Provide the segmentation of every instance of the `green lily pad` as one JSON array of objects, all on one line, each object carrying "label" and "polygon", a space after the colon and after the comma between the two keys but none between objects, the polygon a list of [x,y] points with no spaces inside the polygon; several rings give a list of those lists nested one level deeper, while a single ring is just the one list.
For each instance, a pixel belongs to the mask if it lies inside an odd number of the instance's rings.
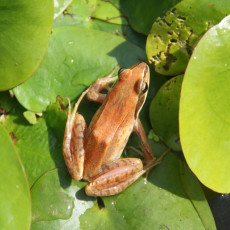
[{"label": "green lily pad", "polygon": [[230,46],[229,42],[230,36],[230,17],[228,16],[217,25],[210,29],[203,37],[198,44],[192,56],[187,69],[182,87],[180,106],[180,133],[182,148],[188,165],[203,184],[215,191],[223,193],[230,193],[230,182],[228,176],[230,172],[229,163],[230,165],[230,132],[229,119],[230,115],[229,92],[230,79],[229,75],[230,65],[230,56],[229,58]]},{"label": "green lily pad", "polygon": [[71,100],[77,97],[87,86],[98,78],[106,75],[110,73],[117,63],[121,66],[126,66],[128,67],[140,61],[145,59],[145,55],[144,50],[121,38],[105,32],[75,27],[60,27],[54,29],[51,37],[46,55],[41,65],[32,78],[14,89],[15,96],[23,106],[29,110],[36,112],[43,112],[49,104],[55,101],[57,95],[69,97]]},{"label": "green lily pad", "polygon": [[[71,4],[60,16],[55,19],[53,23],[53,27],[66,26],[84,27],[85,28],[98,30],[111,33],[114,35],[119,36],[127,40],[144,49],[145,49],[146,36],[135,32],[131,27],[126,25],[121,24],[115,24],[111,23],[104,15],[104,21],[96,18],[92,18],[92,16],[97,9],[95,0],[86,1],[84,0],[73,0]],[[111,17],[111,15],[109,15],[110,20],[112,18],[121,20],[118,18]],[[102,1],[103,4],[111,4],[107,2]],[[107,12],[105,11],[103,11],[103,14]]]},{"label": "green lily pad", "polygon": [[143,1],[135,0],[124,0],[120,1],[116,0],[110,0],[116,7],[120,9],[120,10],[128,19],[129,25],[136,31],[143,34],[148,34],[151,28],[152,24],[158,17],[162,17],[166,12],[168,10],[180,1],[181,0],[164,0],[160,1],[156,0],[141,0]]},{"label": "green lily pad", "polygon": [[[116,209],[124,216],[127,223],[130,227],[130,229],[182,229],[217,229],[207,202],[199,184],[195,177],[188,168],[178,157],[171,153],[168,153],[163,160],[160,165],[152,169],[148,177],[147,183],[143,178],[139,180],[120,195],[115,202]],[[190,188],[187,188],[183,178],[186,177],[187,184]],[[191,185],[194,189],[191,189]]]},{"label": "green lily pad", "polygon": [[73,0],[54,0],[54,19],[58,17],[68,6],[72,1]]},{"label": "green lily pad", "polygon": [[91,16],[96,6],[97,1],[95,0],[91,0],[87,1],[83,0],[72,0],[72,1],[69,7],[60,15],[55,19],[53,23],[53,27],[64,26],[70,25],[80,27],[88,27],[89,23],[92,21]]},{"label": "green lily pad", "polygon": [[98,0],[97,3],[96,9],[93,11],[92,16],[93,17],[111,23],[123,25],[128,25],[128,23],[126,19],[121,13],[119,9],[114,6],[114,5],[109,2],[107,2],[102,0]]},{"label": "green lily pad", "polygon": [[4,127],[0,124],[0,161],[0,178],[1,190],[0,201],[1,205],[0,216],[1,228],[4,229],[9,230],[13,229],[17,230],[26,229],[24,230],[30,229],[31,213],[31,205],[30,194],[26,176],[25,172],[18,154],[15,149],[11,139]]},{"label": "green lily pad", "polygon": [[175,150],[181,150],[179,138],[179,124],[178,120],[179,108],[179,103],[181,86],[183,78],[183,74],[173,78],[167,81],[161,88],[156,95],[152,101],[150,108],[150,118],[151,124],[153,128],[154,133],[158,136],[170,147]]},{"label": "green lily pad", "polygon": [[[65,163],[63,158],[62,149],[62,143],[64,132],[66,119],[67,115],[60,107],[59,103],[50,105],[46,112],[44,116],[40,117],[35,125],[30,125],[27,120],[23,117],[24,109],[19,105],[15,105],[14,107],[7,116],[4,122],[4,126],[11,132],[16,140],[15,146],[16,146],[20,155],[28,177],[29,185],[32,186],[38,178],[48,171],[56,167],[65,167]],[[55,130],[52,128],[55,126]]]},{"label": "green lily pad", "polygon": [[[90,208],[94,205],[92,200],[96,200],[89,198],[84,199],[84,192],[82,192],[82,188],[87,184],[84,182],[80,182],[72,181],[70,176],[68,172],[64,169],[55,169],[48,172],[41,177],[34,185],[31,190],[32,201],[33,205],[32,214],[33,212],[31,230],[44,229],[48,229],[52,230],[61,229],[61,226],[65,226],[65,229],[79,229],[79,216],[83,214],[87,208]],[[82,196],[84,200],[80,200]]]},{"label": "green lily pad", "polygon": [[186,67],[193,49],[203,34],[214,25],[220,22],[230,11],[230,4],[228,0],[203,0],[197,4],[197,2],[193,0],[184,0],[168,11],[164,17],[158,19],[153,23],[152,28],[148,36],[146,47],[146,51],[149,62],[154,64],[156,71],[164,75],[173,76],[184,73]]},{"label": "green lily pad", "polygon": [[[29,125],[23,116],[23,109],[18,105],[11,110],[4,123],[8,130],[14,133],[16,139],[16,144],[23,161],[30,182],[33,206],[32,226],[31,230],[46,229],[58,229],[62,228],[71,229],[98,229],[98,225],[102,229],[114,228],[137,229],[138,225],[145,229],[149,229],[150,225],[158,228],[168,226],[190,229],[207,229],[216,229],[207,203],[197,180],[192,174],[187,172],[187,166],[180,161],[178,157],[171,153],[164,158],[161,164],[152,169],[147,180],[142,177],[135,183],[125,191],[116,196],[106,198],[102,198],[102,205],[98,205],[96,200],[87,196],[84,191],[85,182],[76,182],[72,181],[66,169],[61,150],[65,124],[66,120],[66,114],[59,103],[50,105],[44,115],[38,119],[37,125]],[[144,126],[149,127],[146,120],[148,116],[147,109],[151,100],[150,97],[143,109],[141,117],[144,122]],[[83,109],[80,113],[86,115],[84,111],[92,115],[92,101],[87,104],[82,103]],[[158,144],[151,142],[153,149],[157,156],[164,151],[165,148]],[[136,135],[132,135],[129,143],[135,146],[137,144],[136,139]],[[152,79],[153,88],[157,86]],[[162,80],[162,78],[156,77],[156,79]],[[192,189],[189,188],[190,184],[192,184]],[[151,90],[150,95],[154,93]]]},{"label": "green lily pad", "polygon": [[23,0],[19,1],[0,1],[0,31],[1,29],[0,38],[0,80],[0,91],[14,87],[26,80],[33,74],[39,65],[45,53],[51,29],[53,16],[53,2],[48,0],[37,0],[33,1],[27,0]]},{"label": "green lily pad", "polygon": [[[171,229],[179,228],[180,229],[215,229],[215,225],[207,202],[197,180],[185,164],[180,161],[178,157],[170,153],[163,161],[161,165],[152,170],[147,180],[143,178],[139,179],[136,183],[119,195],[103,198],[98,202],[93,198],[86,196],[84,190],[85,182],[78,182],[72,181],[68,173],[63,169],[49,171],[40,178],[34,185],[31,190],[33,206],[33,215],[32,230],[45,229],[60,229],[63,225],[68,229],[86,229],[90,230],[95,229],[147,229],[158,229],[167,227]],[[192,185],[193,189],[187,189]],[[185,177],[187,182],[184,182]],[[185,190],[184,186],[187,186]]]}]

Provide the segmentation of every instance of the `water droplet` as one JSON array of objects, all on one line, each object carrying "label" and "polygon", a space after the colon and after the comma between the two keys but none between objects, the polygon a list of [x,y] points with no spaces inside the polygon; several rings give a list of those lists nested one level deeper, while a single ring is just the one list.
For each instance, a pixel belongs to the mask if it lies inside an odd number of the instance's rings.
[{"label": "water droplet", "polygon": [[196,55],[195,57],[194,55],[194,59],[197,59]]},{"label": "water droplet", "polygon": [[111,202],[112,205],[114,205],[114,202]]},{"label": "water droplet", "polygon": [[73,66],[71,65],[75,62],[74,61],[73,57],[69,56],[68,55],[65,59],[64,63],[70,67],[71,66]]},{"label": "water droplet", "polygon": [[224,28],[223,32],[225,33],[226,31]]},{"label": "water droplet", "polygon": [[19,185],[16,185],[17,190],[19,187]]},{"label": "water droplet", "polygon": [[68,44],[68,45],[72,45],[73,43],[73,41],[69,41]]},{"label": "water droplet", "polygon": [[228,64],[225,64],[226,67]]}]

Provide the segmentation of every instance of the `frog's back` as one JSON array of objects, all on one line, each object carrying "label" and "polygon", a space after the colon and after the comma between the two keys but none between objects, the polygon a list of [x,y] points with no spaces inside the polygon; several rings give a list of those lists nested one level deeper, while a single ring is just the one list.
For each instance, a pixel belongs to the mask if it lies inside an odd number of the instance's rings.
[{"label": "frog's back", "polygon": [[138,99],[138,95],[135,89],[135,86],[132,81],[125,84],[121,81],[118,81],[108,95],[106,99],[93,118],[89,127],[87,133],[85,141],[85,170],[84,177],[89,177],[95,174],[103,163],[114,159],[119,158],[127,142],[131,132],[132,132],[135,121],[134,115],[136,106]]}]

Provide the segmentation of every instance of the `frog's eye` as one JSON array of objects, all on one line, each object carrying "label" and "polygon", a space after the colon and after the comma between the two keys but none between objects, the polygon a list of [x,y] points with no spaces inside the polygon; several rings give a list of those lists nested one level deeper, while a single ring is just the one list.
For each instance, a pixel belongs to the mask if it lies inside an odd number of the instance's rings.
[{"label": "frog's eye", "polygon": [[142,80],[139,81],[138,80],[135,86],[135,89],[137,93],[143,95],[141,94],[145,94],[148,90],[148,83],[146,81]]},{"label": "frog's eye", "polygon": [[142,81],[140,88],[140,93],[143,94],[147,92],[148,90],[148,85],[146,81]]},{"label": "frog's eye", "polygon": [[118,72],[118,76],[121,76],[119,75],[127,69],[123,67],[124,68],[120,68]]}]

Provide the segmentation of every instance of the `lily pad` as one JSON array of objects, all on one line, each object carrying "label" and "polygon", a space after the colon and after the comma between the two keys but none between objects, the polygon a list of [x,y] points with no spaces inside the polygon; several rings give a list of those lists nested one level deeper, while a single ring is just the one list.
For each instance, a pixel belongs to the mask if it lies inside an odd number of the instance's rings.
[{"label": "lily pad", "polygon": [[[185,173],[186,167],[175,154],[169,153],[163,160],[161,164],[152,169],[147,181],[143,176],[127,190],[116,196],[106,198],[102,198],[101,205],[93,198],[87,197],[84,191],[85,182],[76,182],[72,181],[69,174],[66,170],[65,164],[62,155],[61,148],[66,118],[66,114],[62,109],[59,103],[50,105],[44,115],[38,119],[37,125],[30,125],[23,117],[23,109],[19,106],[10,111],[4,124],[9,131],[13,132],[17,139],[16,144],[23,161],[30,182],[33,206],[32,230],[45,229],[97,229],[99,225],[102,229],[115,228],[136,229],[138,225],[148,230],[150,226],[158,226],[157,228],[168,226],[178,226],[183,229],[184,225],[188,229],[206,229],[216,229],[207,203],[198,182],[194,176],[190,173]],[[151,142],[153,149],[157,156],[164,151],[165,148],[158,144]],[[134,146],[136,136],[132,135],[131,142]],[[87,104],[85,109],[90,115],[88,108],[92,107]],[[147,113],[146,108],[142,112]],[[145,121],[145,127],[149,124]],[[188,187],[192,184],[192,190]],[[191,202],[197,203],[193,206]]]},{"label": "lily pad", "polygon": [[[115,203],[116,210],[122,214],[130,227],[130,229],[182,229],[216,229],[212,215],[207,202],[199,184],[195,177],[183,162],[178,157],[171,153],[168,153],[159,166],[152,169],[148,177],[147,183],[143,178],[139,180],[131,187],[130,187],[119,196]],[[194,186],[193,189],[188,188],[184,182],[184,176],[188,184]]]},{"label": "lily pad", "polygon": [[148,36],[146,47],[146,51],[149,62],[154,64],[156,71],[164,75],[173,76],[184,73],[186,67],[193,49],[203,34],[210,28],[221,21],[230,11],[230,4],[228,0],[203,0],[197,4],[197,2],[193,0],[184,0],[168,11],[164,17],[158,19],[153,23],[152,28]]},{"label": "lily pad", "polygon": [[[111,33],[114,35],[119,36],[133,43],[143,49],[145,49],[146,36],[135,32],[130,26],[122,24],[116,24],[110,23],[110,20],[108,20],[104,14],[108,11],[103,11],[104,21],[96,18],[92,18],[97,5],[95,0],[86,1],[84,0],[73,0],[71,4],[60,16],[55,19],[53,23],[53,27],[66,26],[84,27],[85,28],[98,30]],[[109,19],[119,20],[120,16],[119,18],[115,18],[108,14]],[[110,4],[112,7],[111,3],[102,1],[103,4]]]},{"label": "lily pad", "polygon": [[111,23],[123,25],[128,25],[128,23],[126,19],[122,14],[119,9],[114,6],[114,5],[109,2],[104,1],[102,0],[98,0],[97,2],[96,9],[93,11],[92,16],[93,17]]},{"label": "lily pad", "polygon": [[[86,196],[84,190],[85,182],[76,182],[72,181],[68,173],[63,169],[56,169],[48,172],[39,179],[34,185],[31,190],[33,205],[33,215],[32,230],[43,229],[58,229],[62,228],[71,229],[106,229],[149,229],[151,225],[154,229],[167,228],[174,229],[177,227],[181,229],[215,229],[215,225],[210,210],[197,180],[185,164],[180,161],[178,157],[170,153],[163,161],[161,165],[152,170],[147,181],[143,178],[139,179],[136,183],[119,195],[103,198],[99,200]],[[184,189],[184,180],[185,176],[189,186],[192,184],[193,189],[188,196],[187,189]]]},{"label": "lily pad", "polygon": [[41,65],[32,78],[14,89],[14,92],[17,98],[22,105],[29,110],[36,112],[43,112],[49,104],[55,101],[57,95],[69,97],[71,100],[78,96],[87,86],[98,78],[106,75],[110,73],[117,63],[121,66],[126,66],[128,67],[146,58],[145,55],[144,50],[121,38],[105,32],[75,27],[60,27],[54,29],[51,37],[46,55]]},{"label": "lily pad", "polygon": [[88,27],[89,23],[92,21],[91,16],[93,12],[96,7],[97,0],[91,0],[87,1],[83,0],[72,0],[70,6],[60,15],[56,18],[55,19],[53,23],[53,27],[64,26],[70,25],[80,27]]},{"label": "lily pad", "polygon": [[213,190],[222,193],[230,193],[230,182],[229,178],[230,168],[230,125],[230,105],[229,101],[230,93],[229,87],[230,83],[230,56],[229,58],[230,46],[229,42],[230,36],[230,16],[228,16],[217,25],[210,29],[202,38],[196,48],[192,56],[185,74],[184,81],[182,87],[180,106],[180,133],[182,148],[187,162],[189,166],[202,183]]},{"label": "lily pad", "polygon": [[160,1],[156,0],[141,0],[143,1],[135,0],[124,0],[120,1],[116,0],[110,0],[116,7],[120,9],[120,10],[128,19],[129,25],[136,31],[143,34],[148,34],[151,28],[153,22],[159,17],[163,16],[166,12],[168,10],[172,7],[177,3],[181,1],[179,0],[164,0]]},{"label": "lily pad", "polygon": [[0,31],[1,29],[0,38],[0,54],[1,52],[0,61],[0,91],[14,87],[26,80],[33,74],[38,67],[45,53],[48,42],[48,40],[51,30],[53,15],[53,2],[48,0],[37,0],[33,1],[27,0],[23,0],[19,1],[0,1]]},{"label": "lily pad", "polygon": [[0,211],[0,216],[1,228],[4,229],[9,230],[13,229],[17,230],[26,229],[24,230],[30,229],[31,213],[31,207],[30,194],[26,176],[25,172],[18,154],[14,146],[10,137],[4,127],[0,124],[0,160],[1,164],[0,171],[0,177],[1,189],[0,202],[2,207]]},{"label": "lily pad", "polygon": [[[66,113],[60,109],[60,104],[58,103],[50,106],[44,116],[40,117],[35,125],[30,125],[28,121],[23,117],[24,109],[19,105],[15,105],[13,109],[10,111],[10,115],[7,115],[3,125],[11,132],[14,137],[16,141],[15,145],[17,148],[20,155],[28,177],[29,185],[32,186],[38,178],[48,171],[53,169],[56,167],[65,167],[65,164],[62,153],[62,142],[63,138],[66,119]],[[52,128],[55,126],[55,130]]]},{"label": "lily pad", "polygon": [[80,182],[72,181],[70,176],[65,168],[62,169],[55,169],[44,174],[34,185],[31,190],[32,201],[33,205],[32,214],[33,212],[31,230],[44,229],[56,230],[57,229],[79,229],[80,222],[79,221],[79,216],[83,214],[86,209],[90,208],[94,205],[93,201],[96,198],[85,198],[84,193],[81,188],[87,184],[84,182]]},{"label": "lily pad", "polygon": [[180,75],[169,80],[163,85],[156,95],[152,101],[150,108],[150,118],[151,124],[153,128],[154,133],[158,136],[170,147],[175,150],[181,150],[179,136],[179,124],[178,120],[179,108],[179,103],[181,86],[183,78],[183,75]]}]

